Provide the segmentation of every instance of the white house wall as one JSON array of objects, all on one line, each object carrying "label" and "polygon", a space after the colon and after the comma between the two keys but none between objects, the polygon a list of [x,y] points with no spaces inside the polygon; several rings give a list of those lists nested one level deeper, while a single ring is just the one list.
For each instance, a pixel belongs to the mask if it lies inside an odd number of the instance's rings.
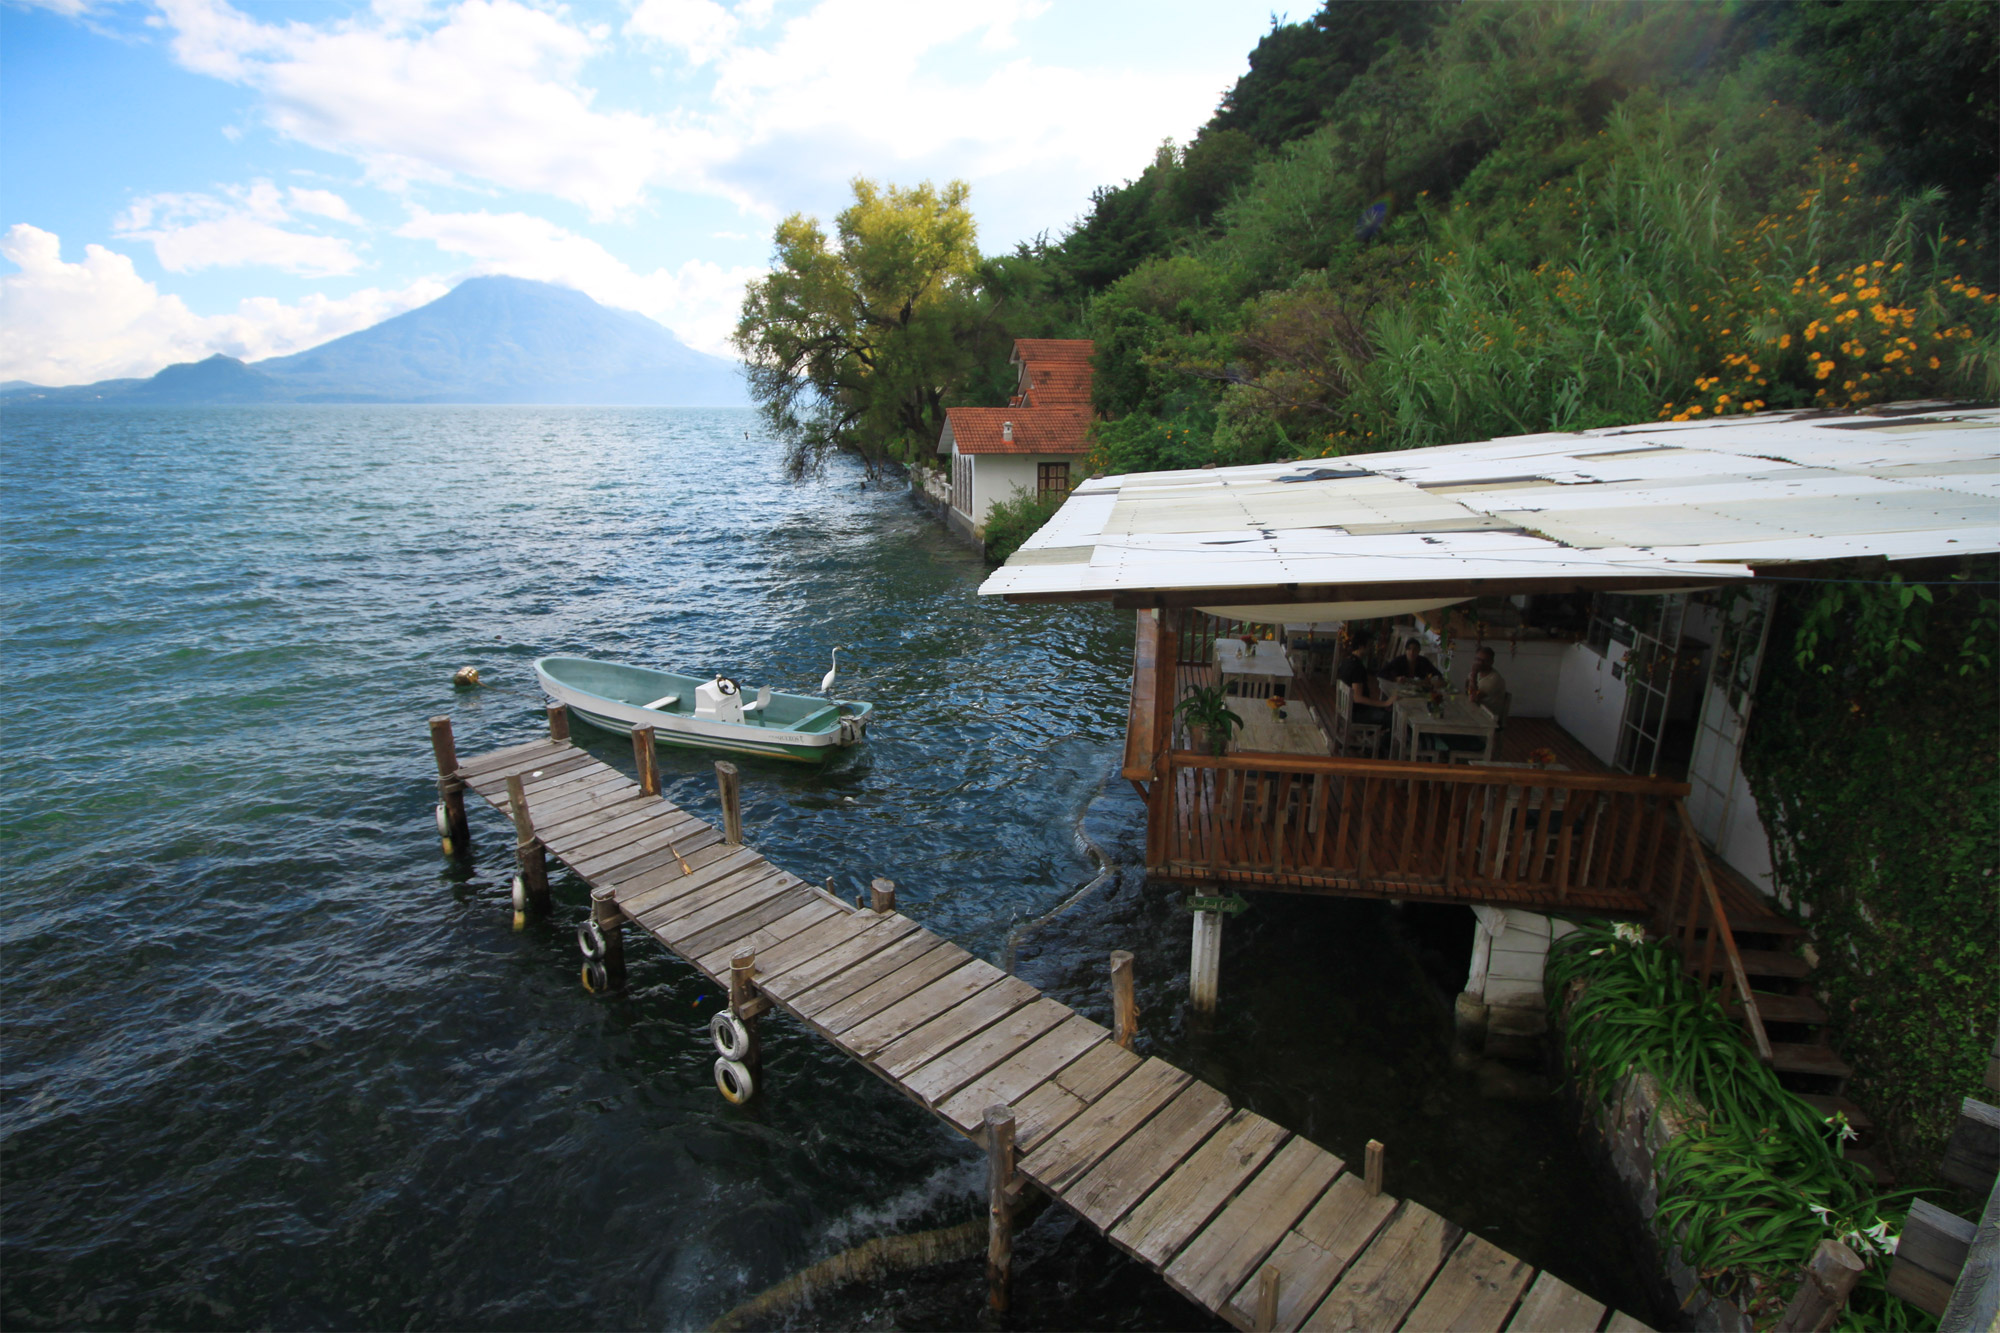
[{"label": "white house wall", "polygon": [[1018,492],[1035,493],[1038,480],[1038,465],[1053,462],[1070,462],[1073,481],[1080,461],[1073,455],[978,454],[970,457],[974,465],[972,522],[976,528],[983,529],[995,505],[1012,498]]},{"label": "white house wall", "polygon": [[1612,668],[1632,646],[1614,639],[1603,657],[1583,643],[1569,645],[1562,659],[1554,715],[1559,725],[1606,765],[1614,764],[1619,725],[1623,715],[1626,693],[1622,678],[1614,678]]}]

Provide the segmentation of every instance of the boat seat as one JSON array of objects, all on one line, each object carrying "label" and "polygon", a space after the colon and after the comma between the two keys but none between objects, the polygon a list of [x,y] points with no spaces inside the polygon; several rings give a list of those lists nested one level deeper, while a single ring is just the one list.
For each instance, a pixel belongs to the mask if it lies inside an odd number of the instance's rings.
[{"label": "boat seat", "polygon": [[760,687],[756,700],[752,703],[745,705],[742,710],[745,715],[762,712],[769,707],[773,691],[769,685]]},{"label": "boat seat", "polygon": [[669,694],[640,706],[648,711],[659,711],[673,708],[678,704],[680,696],[676,694]]}]

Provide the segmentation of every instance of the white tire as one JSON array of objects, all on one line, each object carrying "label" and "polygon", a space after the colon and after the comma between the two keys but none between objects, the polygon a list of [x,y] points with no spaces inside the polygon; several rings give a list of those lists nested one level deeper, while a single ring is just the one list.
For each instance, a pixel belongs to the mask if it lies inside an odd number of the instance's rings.
[{"label": "white tire", "polygon": [[754,1079],[746,1065],[738,1061],[719,1056],[714,1067],[716,1084],[723,1097],[732,1104],[740,1105],[750,1100],[755,1091]]},{"label": "white tire", "polygon": [[724,1010],[716,1013],[710,1020],[709,1033],[719,1055],[724,1061],[739,1062],[746,1058],[750,1049],[750,1035],[746,1025],[731,1012]]}]

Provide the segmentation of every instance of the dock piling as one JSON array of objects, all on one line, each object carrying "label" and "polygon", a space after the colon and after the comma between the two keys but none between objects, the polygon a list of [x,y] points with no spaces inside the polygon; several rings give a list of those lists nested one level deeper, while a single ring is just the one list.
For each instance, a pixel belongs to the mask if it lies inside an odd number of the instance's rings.
[{"label": "dock piling", "polygon": [[1012,1109],[1004,1105],[993,1105],[983,1115],[989,1171],[989,1237],[987,1263],[990,1308],[999,1313],[1006,1313],[1010,1306],[1011,1284],[1012,1217],[1014,1194],[1016,1118]]},{"label": "dock piling", "polygon": [[1774,1326],[1774,1333],[1822,1333],[1836,1322],[1865,1266],[1852,1249],[1838,1240],[1826,1239],[1820,1242],[1806,1269],[1794,1299]]},{"label": "dock piling", "polygon": [[1213,1014],[1218,1007],[1219,965],[1223,916],[1222,912],[1201,910],[1193,913],[1193,934],[1190,973],[1190,995],[1194,1009],[1200,1013]]},{"label": "dock piling", "polygon": [[464,805],[465,782],[457,775],[459,766],[450,717],[439,715],[428,720],[438,775],[437,782],[443,816],[440,829],[441,847],[444,855],[464,859],[470,856],[469,826]]},{"label": "dock piling", "polygon": [[592,919],[598,927],[603,939],[603,954],[601,959],[607,990],[624,990],[626,983],[626,969],[623,948],[623,915],[616,903],[614,890],[608,887],[598,887],[591,890],[591,907]]},{"label": "dock piling", "polygon": [[1119,1046],[1130,1050],[1135,1039],[1139,1012],[1135,995],[1133,970],[1134,956],[1130,951],[1118,950],[1110,953],[1110,969],[1114,1016],[1114,1039]]},{"label": "dock piling", "polygon": [[730,960],[729,985],[729,1008],[743,1024],[748,1034],[748,1048],[741,1061],[750,1071],[754,1079],[761,1083],[761,1047],[757,1018],[766,1006],[759,1003],[754,984],[756,951],[750,947],[734,951]]},{"label": "dock piling", "polygon": [[724,846],[742,846],[742,824],[740,802],[740,774],[736,765],[729,761],[716,761],[714,767],[719,789],[723,819]]},{"label": "dock piling", "polygon": [[1282,1276],[1280,1270],[1274,1266],[1267,1266],[1260,1272],[1252,1327],[1255,1333],[1269,1333],[1276,1328],[1280,1285]]},{"label": "dock piling", "polygon": [[1384,1168],[1385,1146],[1379,1141],[1371,1139],[1366,1145],[1365,1162],[1365,1181],[1369,1197],[1379,1196],[1382,1192]]},{"label": "dock piling", "polygon": [[632,740],[639,784],[643,794],[658,796],[660,789],[655,743],[656,737],[655,729],[651,727],[639,727],[632,730]]},{"label": "dock piling", "polygon": [[869,907],[878,914],[890,914],[896,910],[896,886],[894,880],[878,877],[871,880],[869,890]]},{"label": "dock piling", "polygon": [[536,912],[547,913],[550,901],[545,847],[536,833],[527,805],[521,775],[511,774],[506,777],[506,787],[512,819],[516,830],[517,893],[515,905],[517,915],[530,905]]},{"label": "dock piling", "polygon": [[568,706],[561,703],[550,703],[547,708],[549,734],[552,740],[567,742],[570,738],[570,720]]}]

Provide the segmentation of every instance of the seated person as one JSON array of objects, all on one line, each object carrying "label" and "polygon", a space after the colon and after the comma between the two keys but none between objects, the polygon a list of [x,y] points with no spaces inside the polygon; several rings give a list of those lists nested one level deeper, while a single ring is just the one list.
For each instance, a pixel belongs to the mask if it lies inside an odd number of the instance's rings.
[{"label": "seated person", "polygon": [[1358,654],[1349,654],[1343,657],[1336,672],[1337,680],[1349,686],[1352,703],[1352,721],[1358,724],[1381,726],[1388,726],[1391,719],[1390,702],[1378,692],[1365,658]]},{"label": "seated person", "polygon": [[1380,672],[1381,678],[1393,682],[1408,680],[1419,683],[1442,677],[1442,673],[1422,654],[1420,641],[1414,637],[1407,639],[1403,653],[1389,662]]},{"label": "seated person", "polygon": [[1480,647],[1475,654],[1473,668],[1466,678],[1466,696],[1474,705],[1484,705],[1502,721],[1508,691],[1505,679],[1494,667],[1494,654],[1490,648]]}]

